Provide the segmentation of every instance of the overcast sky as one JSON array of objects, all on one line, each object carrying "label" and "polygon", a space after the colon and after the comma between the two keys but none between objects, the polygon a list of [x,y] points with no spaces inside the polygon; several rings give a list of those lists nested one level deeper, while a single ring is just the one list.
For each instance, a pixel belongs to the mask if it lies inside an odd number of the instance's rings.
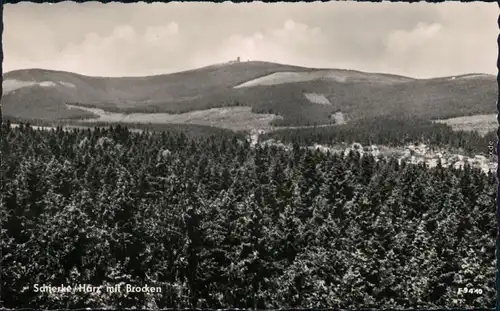
[{"label": "overcast sky", "polygon": [[244,60],[259,60],[314,67],[340,68],[392,73],[421,78],[469,73],[496,73],[498,7],[496,3],[463,3],[457,2],[436,4],[422,3],[364,3],[352,2],[249,4],[178,3],[132,4],[90,2],[82,4],[67,2],[52,4],[25,3],[4,5],[4,31],[3,35],[4,71],[27,68],[42,68],[70,71],[88,75],[113,76],[130,76],[169,73],[227,61],[239,56]]}]

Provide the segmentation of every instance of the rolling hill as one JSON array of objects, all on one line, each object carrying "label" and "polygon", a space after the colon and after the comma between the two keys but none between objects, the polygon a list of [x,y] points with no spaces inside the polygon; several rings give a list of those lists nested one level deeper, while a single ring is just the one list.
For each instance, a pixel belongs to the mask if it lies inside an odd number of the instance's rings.
[{"label": "rolling hill", "polygon": [[[248,113],[265,114],[266,120],[274,125],[306,125],[335,123],[341,113],[341,119],[346,121],[387,115],[394,116],[416,116],[428,119],[441,119],[496,112],[495,102],[497,95],[496,77],[491,75],[475,74],[452,77],[428,79],[416,79],[395,75],[336,69],[316,69],[264,62],[253,61],[217,65],[171,74],[152,76],[115,78],[86,76],[73,73],[40,69],[17,70],[3,74],[2,110],[4,117],[20,120],[39,120],[48,121],[90,119],[99,119],[99,113],[94,112],[122,114],[117,123],[125,119],[135,122],[132,114],[140,114],[140,122],[149,121],[146,114],[162,113],[166,116],[164,121],[160,115],[151,115],[152,123],[171,123],[176,117],[165,114],[183,114],[181,120],[193,120],[188,114],[197,111],[226,107],[237,107],[223,110],[227,117],[216,117],[215,121],[205,120],[203,124],[222,125],[216,123],[231,119],[232,109],[238,112],[243,106],[252,108]],[[240,123],[242,115],[240,111],[237,119],[230,121]],[[264,120],[253,114],[250,119]],[[210,115],[214,115],[218,110],[211,110]]]}]

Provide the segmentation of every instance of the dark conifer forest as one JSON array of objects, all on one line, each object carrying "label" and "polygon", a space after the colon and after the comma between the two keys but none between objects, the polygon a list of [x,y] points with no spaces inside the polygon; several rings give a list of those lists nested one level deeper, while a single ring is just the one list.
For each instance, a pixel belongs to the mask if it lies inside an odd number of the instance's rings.
[{"label": "dark conifer forest", "polygon": [[488,145],[497,141],[497,134],[494,130],[482,135],[475,131],[455,131],[447,125],[413,117],[397,117],[385,116],[357,120],[342,125],[326,127],[319,127],[277,130],[260,136],[260,140],[274,139],[286,143],[296,143],[303,145],[315,143],[324,144],[334,144],[342,142],[359,142],[363,144],[380,144],[390,146],[399,146],[410,143],[426,143],[435,147],[440,147],[452,150],[459,150],[468,155],[488,153]]},{"label": "dark conifer forest", "polygon": [[[346,157],[303,148],[296,143],[291,151],[274,146],[252,146],[244,139],[234,135],[188,135],[182,132],[134,133],[123,127],[64,130],[35,130],[27,126],[14,128],[3,124],[1,131],[1,200],[2,298],[4,307],[19,308],[141,307],[153,300],[159,308],[243,308],[273,309],[282,308],[451,308],[494,307],[495,298],[496,176],[468,166],[462,170],[401,163],[394,159],[380,159],[352,152]],[[33,290],[34,284],[68,285],[74,284],[113,285],[118,284],[160,286],[162,293],[100,293],[56,294],[38,293]],[[461,288],[481,288],[481,293],[458,293]]]}]

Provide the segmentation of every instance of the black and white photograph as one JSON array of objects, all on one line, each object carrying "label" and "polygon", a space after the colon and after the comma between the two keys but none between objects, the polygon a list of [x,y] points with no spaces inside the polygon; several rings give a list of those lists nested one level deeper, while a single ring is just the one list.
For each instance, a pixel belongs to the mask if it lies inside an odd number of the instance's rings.
[{"label": "black and white photograph", "polygon": [[472,309],[495,308],[497,216],[497,110],[498,4],[481,2],[403,3],[336,2],[266,3],[260,2],[84,3],[80,2],[3,4],[0,187],[1,252],[0,309],[209,309],[275,310],[280,309]]}]

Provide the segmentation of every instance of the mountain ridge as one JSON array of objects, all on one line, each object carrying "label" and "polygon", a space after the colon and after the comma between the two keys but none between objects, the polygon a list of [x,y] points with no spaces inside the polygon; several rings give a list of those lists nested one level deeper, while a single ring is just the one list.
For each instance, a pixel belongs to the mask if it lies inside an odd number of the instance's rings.
[{"label": "mountain ridge", "polygon": [[353,69],[324,67],[326,68],[318,67],[311,67],[295,65],[291,65],[264,61],[244,61],[246,62],[232,63],[227,62],[209,65],[196,68],[189,69],[168,73],[147,75],[125,76],[109,76],[89,75],[70,71],[40,68],[32,68],[16,69],[3,73],[4,78],[7,76],[21,72],[30,71],[39,71],[57,73],[67,73],[84,77],[93,78],[118,78],[122,79],[133,78],[146,78],[167,76],[177,74],[188,73],[197,71],[217,68],[225,66],[231,66],[243,64],[267,64],[277,66],[285,66],[287,67],[305,70],[328,70],[349,71],[359,73],[382,75],[407,78],[415,80],[419,80],[442,79],[456,77],[462,77],[474,75],[479,75],[493,77],[497,75],[478,72],[474,72],[447,76],[439,76],[427,78],[419,78],[392,73],[384,72],[372,72]]},{"label": "mountain ridge", "polygon": [[[97,117],[93,114],[79,109],[68,109],[67,104],[122,113],[166,113],[175,114],[216,108],[246,106],[251,107],[252,114],[277,114],[281,119],[273,121],[275,125],[306,125],[335,123],[334,114],[341,112],[348,120],[383,115],[408,115],[430,119],[442,119],[484,113],[497,112],[492,104],[496,99],[496,76],[476,73],[446,77],[419,79],[392,74],[374,73],[343,69],[312,68],[258,61],[247,62],[219,64],[169,74],[132,77],[104,77],[88,76],[70,72],[35,68],[11,71],[3,74],[3,88],[2,103],[4,115],[27,120],[37,119],[48,120],[83,119]],[[312,94],[330,104],[321,105],[310,100]]]}]

